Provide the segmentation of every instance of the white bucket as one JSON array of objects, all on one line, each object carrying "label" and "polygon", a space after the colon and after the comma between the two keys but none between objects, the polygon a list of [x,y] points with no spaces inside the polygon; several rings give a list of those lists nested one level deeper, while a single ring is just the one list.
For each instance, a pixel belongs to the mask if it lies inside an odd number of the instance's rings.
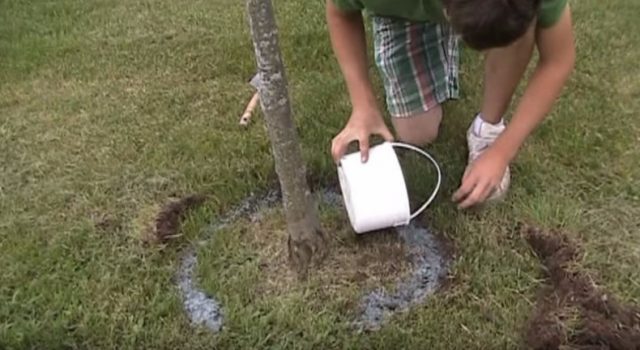
[{"label": "white bucket", "polygon": [[[362,233],[387,228],[407,225],[413,219],[423,212],[434,199],[441,185],[441,171],[436,161],[426,152],[416,147],[407,144],[394,142],[386,142],[369,149],[369,158],[366,163],[362,163],[359,152],[355,152],[342,158],[338,167],[338,173],[342,194],[351,224],[356,233]],[[415,213],[410,213],[409,197],[402,170],[394,147],[410,149],[420,154],[433,163],[436,169],[438,178],[434,191],[424,204]]]}]

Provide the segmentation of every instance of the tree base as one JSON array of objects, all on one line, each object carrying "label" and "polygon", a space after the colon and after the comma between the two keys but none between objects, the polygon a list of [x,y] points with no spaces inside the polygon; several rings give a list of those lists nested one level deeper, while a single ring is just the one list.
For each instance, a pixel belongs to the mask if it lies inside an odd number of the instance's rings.
[{"label": "tree base", "polygon": [[[306,227],[303,232],[298,232],[295,236],[290,234],[287,241],[287,245],[289,253],[289,261],[291,268],[295,270],[298,276],[302,280],[307,280],[309,268],[313,266],[320,266],[326,258],[328,254],[327,239],[325,232],[321,229],[310,227]],[[301,237],[296,239],[295,237]]]},{"label": "tree base", "polygon": [[[313,241],[301,242],[302,250],[292,244],[283,211],[277,204],[280,200],[274,195],[250,200],[206,230],[211,236],[206,245],[199,244],[196,251],[184,256],[177,278],[186,311],[193,323],[219,326],[224,321],[226,327],[244,329],[249,321],[266,312],[282,322],[295,321],[298,328],[311,330],[341,319],[356,330],[377,330],[392,317],[426,301],[427,297],[437,291],[447,271],[450,257],[445,244],[427,229],[411,227],[362,235],[355,234],[350,227],[339,194],[323,191],[319,212],[324,231],[311,234]],[[291,268],[292,259],[300,257],[309,259],[309,267],[319,263],[301,282],[299,272]],[[219,309],[234,313],[222,321],[221,314],[211,313],[211,305],[218,306],[217,299],[226,301]],[[305,255],[291,254],[287,242],[297,252]],[[322,248],[321,240],[325,240],[327,250]]]}]

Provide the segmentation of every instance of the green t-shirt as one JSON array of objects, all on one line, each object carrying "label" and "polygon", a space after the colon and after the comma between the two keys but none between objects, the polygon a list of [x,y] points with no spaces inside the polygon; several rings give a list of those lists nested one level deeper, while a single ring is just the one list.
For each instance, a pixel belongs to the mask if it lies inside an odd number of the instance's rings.
[{"label": "green t-shirt", "polygon": [[[406,19],[412,21],[423,21],[440,22],[445,20],[442,4],[440,0],[333,0],[336,7],[344,11],[357,11],[364,10],[375,15],[394,17]],[[558,21],[567,3],[567,0],[542,0],[542,4],[538,16],[538,24],[543,27],[550,27]]]}]

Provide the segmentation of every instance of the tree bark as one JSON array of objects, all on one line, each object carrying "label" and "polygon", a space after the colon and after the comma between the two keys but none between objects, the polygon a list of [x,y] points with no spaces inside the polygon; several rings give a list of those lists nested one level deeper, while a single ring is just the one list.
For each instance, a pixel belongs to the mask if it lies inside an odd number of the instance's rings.
[{"label": "tree bark", "polygon": [[320,261],[326,254],[326,238],[320,226],[316,204],[306,181],[306,171],[301,152],[298,135],[294,124],[284,68],[279,45],[278,32],[271,0],[247,0],[247,9],[258,72],[261,82],[258,88],[260,102],[267,126],[277,173],[281,188],[289,238],[288,245],[290,262],[301,278],[305,278],[312,261]]}]

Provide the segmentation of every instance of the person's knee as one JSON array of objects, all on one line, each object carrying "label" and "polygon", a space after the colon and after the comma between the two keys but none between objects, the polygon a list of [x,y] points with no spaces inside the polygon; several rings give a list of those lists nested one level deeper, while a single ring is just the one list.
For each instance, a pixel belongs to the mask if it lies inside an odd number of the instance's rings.
[{"label": "person's knee", "polygon": [[438,136],[440,124],[442,117],[442,110],[440,106],[438,106],[428,111],[420,113],[410,117],[406,117],[394,118],[394,127],[400,141],[406,143],[418,146],[423,146],[434,142]]},{"label": "person's knee", "polygon": [[417,146],[424,146],[435,142],[438,136],[439,129],[431,129],[427,130],[418,130],[401,132],[399,130],[398,134],[399,141],[410,144]]}]

